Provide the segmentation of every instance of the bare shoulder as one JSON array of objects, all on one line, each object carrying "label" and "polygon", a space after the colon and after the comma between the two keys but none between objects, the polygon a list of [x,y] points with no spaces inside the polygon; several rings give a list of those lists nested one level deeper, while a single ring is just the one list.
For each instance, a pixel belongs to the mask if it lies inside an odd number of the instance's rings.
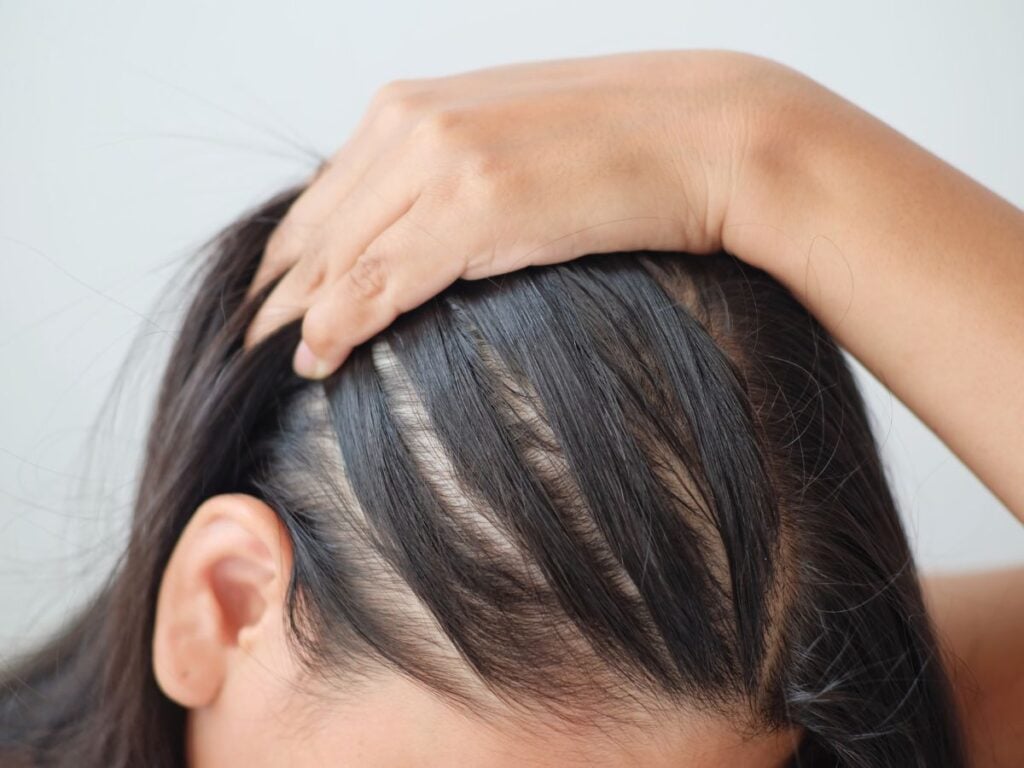
[{"label": "bare shoulder", "polygon": [[926,602],[943,650],[944,660],[955,689],[966,732],[970,757],[975,768],[1009,768],[1024,765],[1024,564],[982,571],[926,574],[922,579]]}]

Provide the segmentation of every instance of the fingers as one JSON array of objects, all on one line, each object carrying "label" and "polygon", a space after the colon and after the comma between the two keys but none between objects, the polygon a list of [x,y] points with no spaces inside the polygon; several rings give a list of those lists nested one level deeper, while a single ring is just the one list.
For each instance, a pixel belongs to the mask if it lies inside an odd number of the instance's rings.
[{"label": "fingers", "polygon": [[381,158],[377,165],[367,172],[338,208],[329,214],[317,227],[316,239],[307,241],[303,253],[261,306],[245,334],[245,347],[250,348],[282,326],[302,316],[315,300],[321,288],[347,269],[361,252],[384,230],[408,210],[415,190],[407,174],[397,173],[395,165],[403,162],[396,152]]},{"label": "fingers", "polygon": [[293,364],[296,373],[307,378],[322,379],[338,368],[353,348],[387,327],[400,314],[420,305],[455,281],[465,270],[465,259],[454,246],[430,232],[419,222],[428,220],[426,197],[420,196],[409,211],[377,237],[354,262],[349,269],[327,288],[305,315],[302,330],[303,339],[295,353]]},{"label": "fingers", "polygon": [[336,174],[330,174],[330,161],[326,161],[320,167],[271,233],[256,272],[246,292],[246,300],[250,300],[268,284],[286,272],[298,259],[317,224],[330,210],[331,191],[328,186],[330,182],[329,177]]},{"label": "fingers", "polygon": [[245,297],[250,299],[276,278],[294,265],[314,242],[320,226],[341,203],[366,172],[373,154],[352,150],[362,143],[359,137],[354,137],[322,166],[305,190],[299,195],[271,234],[260,264]]},{"label": "fingers", "polygon": [[277,329],[302,316],[308,308],[325,279],[326,261],[317,254],[300,260],[290,268],[260,307],[246,331],[243,345],[245,349],[249,349],[262,341]]},{"label": "fingers", "polygon": [[272,233],[260,264],[247,293],[247,299],[253,297],[268,283],[289,269],[321,239],[322,227],[332,213],[340,208],[349,194],[356,188],[379,158],[397,146],[415,123],[423,97],[415,95],[411,85],[397,80],[380,89],[349,138],[321,168],[309,185],[298,197]]}]

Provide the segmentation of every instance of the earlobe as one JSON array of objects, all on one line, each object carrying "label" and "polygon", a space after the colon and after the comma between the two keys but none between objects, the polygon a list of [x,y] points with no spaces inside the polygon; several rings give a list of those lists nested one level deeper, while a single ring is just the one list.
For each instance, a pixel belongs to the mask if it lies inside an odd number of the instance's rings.
[{"label": "earlobe", "polygon": [[165,569],[158,596],[152,650],[154,675],[164,694],[184,707],[195,708],[209,705],[216,699],[240,650],[248,653],[268,628],[266,620],[283,602],[291,567],[290,543],[286,530],[272,509],[258,498],[242,494],[229,494],[211,497],[198,508],[183,531]]}]

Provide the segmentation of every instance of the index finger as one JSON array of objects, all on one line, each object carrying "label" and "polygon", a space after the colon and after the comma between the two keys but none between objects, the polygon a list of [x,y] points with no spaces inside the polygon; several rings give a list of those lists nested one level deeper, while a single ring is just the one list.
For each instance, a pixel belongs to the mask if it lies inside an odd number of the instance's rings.
[{"label": "index finger", "polygon": [[322,162],[308,185],[291,206],[268,240],[264,255],[246,297],[253,297],[269,282],[291,267],[317,238],[325,221],[341,205],[377,159],[400,140],[416,121],[417,108],[406,95],[403,100],[394,98],[408,90],[405,81],[393,81],[379,89],[350,136],[329,159]]},{"label": "index finger", "polygon": [[259,265],[246,294],[246,300],[250,300],[267,285],[294,265],[305,248],[313,234],[336,206],[338,200],[351,183],[351,174],[340,168],[338,155],[322,161],[303,190],[271,233]]}]

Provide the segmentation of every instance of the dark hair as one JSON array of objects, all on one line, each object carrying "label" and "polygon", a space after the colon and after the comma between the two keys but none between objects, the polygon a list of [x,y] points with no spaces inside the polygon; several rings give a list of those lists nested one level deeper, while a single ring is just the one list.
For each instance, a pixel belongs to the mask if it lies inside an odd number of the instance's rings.
[{"label": "dark hair", "polygon": [[300,380],[289,369],[299,325],[294,322],[248,353],[240,343],[259,299],[243,300],[270,232],[296,196],[290,189],[216,237],[165,372],[150,432],[127,551],[101,593],[57,638],[6,673],[0,693],[0,753],[29,765],[179,768],[184,764],[184,710],[162,694],[152,673],[150,652],[157,592],[168,557],[189,517],[204,499],[222,492],[247,492],[268,500],[291,534],[295,562],[288,594],[289,628],[295,650],[310,670],[352,681],[371,666],[405,672],[467,707],[476,704],[475,682],[511,706],[553,712],[568,721],[606,717],[616,721],[683,702],[743,716],[755,730],[800,725],[806,734],[792,765],[866,767],[964,765],[952,697],[922,600],[914,566],[858,389],[839,348],[812,316],[775,280],[726,253],[703,256],[646,252],[605,254],[480,281],[459,281],[358,348],[339,371],[322,383]]}]

